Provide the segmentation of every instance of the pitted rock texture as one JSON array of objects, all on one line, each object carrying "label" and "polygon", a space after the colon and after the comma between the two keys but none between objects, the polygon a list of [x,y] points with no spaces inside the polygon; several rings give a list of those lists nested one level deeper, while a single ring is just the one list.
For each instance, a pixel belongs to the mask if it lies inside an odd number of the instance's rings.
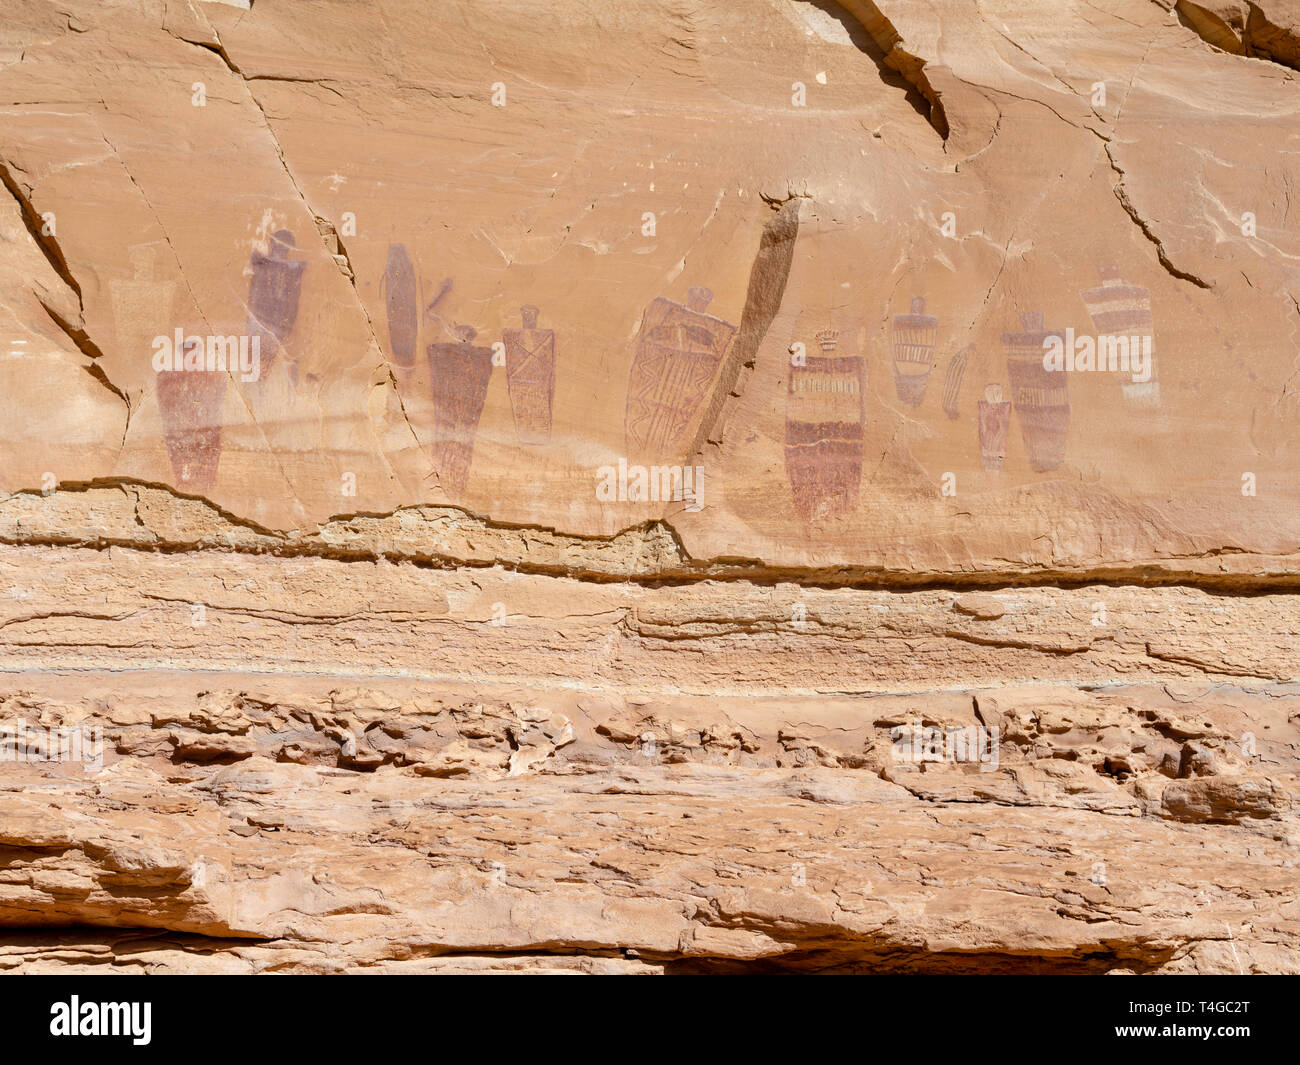
[{"label": "pitted rock texture", "polygon": [[[1,965],[19,971],[536,971],[1295,972],[1297,808],[1300,726],[1294,595],[1224,597],[1182,587],[1013,588],[979,593],[766,587],[731,581],[645,588],[483,569],[417,569],[395,563],[112,549],[5,547],[10,604],[0,624],[0,728],[85,729],[102,740],[102,764],[7,762],[0,797],[6,864],[0,883]],[[909,737],[966,735],[980,727],[997,738],[968,761],[930,760]],[[513,610],[494,625],[493,603]]]},{"label": "pitted rock texture", "polygon": [[1300,973],[1300,357],[1300,84],[1300,18],[1289,0],[650,0],[635,4],[489,0],[7,0],[0,41],[0,972],[596,972]]}]

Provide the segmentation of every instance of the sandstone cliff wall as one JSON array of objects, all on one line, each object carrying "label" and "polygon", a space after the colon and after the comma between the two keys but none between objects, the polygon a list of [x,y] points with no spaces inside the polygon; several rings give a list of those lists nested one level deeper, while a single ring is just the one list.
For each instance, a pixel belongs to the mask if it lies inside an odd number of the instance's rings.
[{"label": "sandstone cliff wall", "polygon": [[[1300,972],[1296,799],[1300,766],[1300,201],[1300,16],[1286,0],[857,0],[377,1],[7,0],[0,51],[0,972],[528,971]],[[1043,368],[1055,343],[1070,369]]]}]

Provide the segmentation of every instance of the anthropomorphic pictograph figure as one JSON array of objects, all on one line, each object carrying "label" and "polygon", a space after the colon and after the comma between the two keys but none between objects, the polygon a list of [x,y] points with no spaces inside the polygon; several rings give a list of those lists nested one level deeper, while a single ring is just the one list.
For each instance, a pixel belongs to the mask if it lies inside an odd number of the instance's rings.
[{"label": "anthropomorphic pictograph figure", "polygon": [[543,445],[549,443],[551,438],[556,362],[556,341],[554,329],[538,329],[539,309],[532,306],[524,306],[521,311],[523,329],[505,329],[502,335],[506,353],[506,367],[509,393],[518,437],[523,445]]},{"label": "anthropomorphic pictograph figure", "polygon": [[472,461],[474,442],[485,401],[492,371],[492,348],[473,344],[478,333],[472,326],[461,325],[452,330],[457,341],[429,344],[427,349],[434,414],[433,455],[442,486],[452,498],[462,494],[466,486]]},{"label": "anthropomorphic pictograph figure", "polygon": [[1044,317],[1040,311],[1021,315],[1022,332],[1002,335],[1011,389],[1011,401],[1020,425],[1022,438],[1028,451],[1031,467],[1037,472],[1048,472],[1059,468],[1064,461],[1070,414],[1066,372],[1050,370],[1043,365],[1047,338],[1056,337],[1064,344],[1064,332],[1044,330]]},{"label": "anthropomorphic pictograph figure", "polygon": [[[254,249],[250,262],[252,272],[248,302],[248,328],[251,336],[259,336],[263,371],[260,380],[266,380],[270,369],[294,327],[298,313],[301,288],[306,261],[288,258],[295,247],[295,238],[290,230],[279,230],[273,234],[268,242],[268,254]],[[296,359],[292,361],[291,376],[297,381]]]},{"label": "anthropomorphic pictograph figure", "polygon": [[691,287],[686,306],[660,296],[648,306],[637,340],[629,381],[625,421],[628,446],[655,459],[678,461],[689,445],[695,425],[737,327],[705,312],[713,296],[707,288]]},{"label": "anthropomorphic pictograph figure", "polygon": [[865,368],[863,358],[838,351],[839,333],[829,327],[815,334],[821,355],[805,357],[803,365],[791,365],[787,386],[785,460],[796,512],[807,525],[846,514],[857,508],[861,480],[865,423]]}]

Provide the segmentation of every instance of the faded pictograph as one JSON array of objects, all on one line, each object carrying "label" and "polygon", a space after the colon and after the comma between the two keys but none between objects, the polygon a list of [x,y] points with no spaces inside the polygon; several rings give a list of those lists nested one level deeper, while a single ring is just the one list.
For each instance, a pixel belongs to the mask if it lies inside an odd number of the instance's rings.
[{"label": "faded pictograph", "polygon": [[681,455],[689,445],[691,432],[737,327],[705,312],[714,294],[707,288],[691,287],[686,306],[662,297],[653,300],[645,313],[636,343],[628,390],[624,430],[630,447],[665,457]]},{"label": "faded pictograph", "polygon": [[977,403],[978,438],[982,468],[990,472],[1000,471],[1004,462],[1010,421],[1011,403],[1003,399],[1003,390],[1000,383],[991,382],[986,385],[983,397]]},{"label": "faded pictograph", "polygon": [[1152,406],[1159,402],[1159,385],[1156,373],[1154,346],[1154,327],[1149,290],[1123,282],[1119,266],[1109,265],[1097,268],[1102,286],[1080,292],[1097,333],[1103,337],[1132,337],[1150,345],[1149,381],[1124,381],[1121,386],[1123,395],[1130,401]]},{"label": "faded pictograph", "polygon": [[[129,357],[137,350],[142,356],[147,350],[147,340],[162,331],[169,331],[177,287],[177,281],[156,279],[156,248],[148,243],[130,247],[128,254],[134,277],[114,279],[108,283],[118,343],[124,356]],[[159,325],[165,325],[167,330],[159,329]]]},{"label": "faded pictograph", "polygon": [[925,300],[921,297],[913,297],[909,314],[894,316],[892,324],[893,360],[896,394],[900,401],[912,406],[919,406],[924,398],[933,363],[934,351],[938,333],[938,317],[925,314]]},{"label": "faded pictograph", "polygon": [[166,445],[173,470],[182,490],[205,493],[215,484],[222,444],[222,407],[229,378],[225,371],[193,369],[204,365],[205,353],[202,340],[190,337],[183,345],[183,357],[176,368],[157,373],[155,377],[158,402],[163,422]]},{"label": "faded pictograph", "polygon": [[381,283],[381,296],[385,299],[386,317],[391,354],[397,370],[408,378],[414,370],[416,357],[419,313],[419,287],[414,264],[404,245],[400,243],[391,243],[388,248],[386,267]]},{"label": "faded pictograph", "polygon": [[[229,381],[226,372],[205,372],[204,337],[182,338],[183,330],[175,329],[174,369],[155,373],[155,389],[167,452],[179,488],[199,494],[208,492],[215,482],[222,444],[222,404]],[[147,338],[172,333],[172,317],[178,282],[156,278],[157,248],[149,243],[132,247],[128,252],[133,278],[111,280],[108,285],[118,340],[128,357],[138,350],[138,358],[152,361],[152,347],[145,342]]]},{"label": "faded pictograph", "polygon": [[552,412],[555,386],[556,342],[554,329],[538,329],[539,309],[533,306],[524,306],[521,310],[522,328],[503,329],[508,387],[518,440],[525,445],[543,445],[551,442]]},{"label": "faded pictograph", "polygon": [[1064,334],[1059,331],[1045,331],[1043,313],[1033,312],[1021,315],[1022,332],[1003,334],[1002,341],[1005,351],[1013,405],[1032,467],[1037,473],[1058,469],[1064,461],[1070,414],[1066,373],[1049,371],[1043,364],[1047,338],[1055,337],[1064,343]]},{"label": "faded pictograph", "polygon": [[974,345],[969,345],[950,357],[946,368],[942,395],[942,407],[949,420],[956,420],[960,417],[959,402],[960,391],[970,354],[974,349]]},{"label": "faded pictograph", "polygon": [[[303,273],[306,266],[306,260],[293,260],[288,257],[295,247],[295,238],[290,230],[278,230],[269,238],[267,255],[255,248],[250,259],[251,273],[248,303],[248,328],[250,335],[261,337],[260,348],[265,369],[261,379],[265,380],[283,344],[291,333],[297,318]],[[291,365],[291,376],[297,381],[296,359]]]},{"label": "faded pictograph", "polygon": [[857,508],[860,490],[865,424],[865,367],[863,358],[838,352],[839,333],[828,327],[815,335],[821,354],[805,356],[802,365],[791,365],[787,385],[785,462],[796,511],[806,525],[843,515]]},{"label": "faded pictograph", "polygon": [[434,416],[433,457],[444,490],[451,496],[461,495],[466,486],[473,455],[474,442],[486,398],[492,371],[492,347],[473,344],[478,332],[469,325],[460,325],[451,330],[457,341],[430,344],[427,348]]}]

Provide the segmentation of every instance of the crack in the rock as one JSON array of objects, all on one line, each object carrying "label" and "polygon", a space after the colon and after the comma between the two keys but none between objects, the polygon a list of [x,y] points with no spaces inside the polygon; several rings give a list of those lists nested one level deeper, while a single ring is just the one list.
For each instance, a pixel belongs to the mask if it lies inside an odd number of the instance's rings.
[{"label": "crack in the rock", "polygon": [[1190,0],[1154,0],[1163,10],[1175,12],[1180,24],[1194,33],[1209,46],[1219,51],[1237,56],[1271,63],[1290,70],[1300,70],[1300,37],[1285,28],[1272,23],[1257,3],[1245,0],[1244,17],[1240,14],[1230,22],[1215,12]]},{"label": "crack in the rock", "polygon": [[[490,569],[503,566],[517,573],[567,578],[598,584],[629,584],[641,587],[687,586],[705,581],[742,581],[764,586],[787,583],[809,588],[839,588],[929,590],[1007,589],[1033,587],[1071,588],[1093,586],[1187,587],[1225,595],[1292,593],[1300,588],[1300,556],[1267,556],[1274,569],[1268,573],[1198,571],[1180,563],[1250,553],[1238,549],[1216,548],[1158,559],[1072,569],[1046,566],[1032,569],[953,572],[892,570],[883,565],[832,565],[820,567],[770,564],[758,558],[726,557],[699,559],[690,556],[674,527],[664,520],[649,520],[609,536],[566,533],[550,527],[503,522],[455,506],[418,504],[387,512],[335,515],[307,534],[278,532],[230,513],[204,497],[182,493],[167,484],[123,477],[61,483],[56,494],[104,489],[151,490],[204,505],[230,527],[248,530],[244,542],[218,526],[190,540],[167,540],[150,528],[148,537],[64,535],[34,529],[24,520],[0,531],[0,542],[16,546],[69,546],[94,550],[118,548],[169,553],[204,551],[370,563],[384,560],[433,569]],[[423,516],[435,536],[439,519],[478,535],[533,536],[562,560],[540,561],[498,550],[489,557],[472,558],[431,547],[398,547],[379,529],[371,542],[347,546],[336,538],[366,521],[402,520],[403,513]],[[635,564],[600,567],[602,550],[635,552]],[[9,498],[50,496],[35,489],[13,492]],[[640,567],[648,556],[652,569]]]},{"label": "crack in the rock", "polygon": [[929,105],[928,121],[946,142],[949,136],[950,127],[940,93],[934,88],[925,72],[926,60],[905,50],[903,36],[873,0],[838,0],[840,6],[850,13],[866,31],[884,55],[883,62],[888,68],[896,72],[922,96]]},{"label": "crack in the rock", "polygon": [[988,141],[982,148],[960,160],[955,161],[952,172],[955,174],[960,172],[962,165],[970,162],[982,155],[990,149],[996,140],[999,133],[1005,116],[994,97],[984,93],[984,98],[996,109],[998,116]]},{"label": "crack in the rock", "polygon": [[125,445],[134,410],[129,396],[109,379],[100,362],[104,354],[84,330],[67,321],[43,300],[38,298],[38,302],[47,315],[72,343],[88,360],[82,367],[95,381],[122,401],[127,409],[117,453],[119,457]]},{"label": "crack in the rock", "polygon": [[986,635],[954,629],[947,629],[940,634],[946,638],[994,648],[1028,650],[1050,655],[1065,657],[1077,654],[1091,652],[1093,645],[1091,641],[1075,645],[1053,645],[1028,639],[1019,639],[1010,636]]},{"label": "crack in the rock", "polygon": [[[280,142],[270,122],[269,117],[249,85],[251,81],[258,80],[313,83],[321,85],[342,98],[342,94],[317,79],[251,75],[245,74],[229,54],[214,28],[215,44],[193,41],[185,41],[211,52],[219,57],[231,73],[240,79],[249,98],[261,115],[264,128],[271,141],[284,172],[305,208],[317,224],[318,233],[330,254],[349,283],[375,348],[387,362],[387,356],[367,307],[357,287],[355,269],[335,225],[314,208],[306,193],[294,175]],[[419,437],[402,401],[397,380],[389,364],[389,382],[397,395],[399,408],[413,438],[419,445]],[[330,251],[326,235],[321,226],[322,221],[328,228],[329,236],[333,237],[336,251]]]},{"label": "crack in the rock", "polygon": [[1222,661],[1216,663],[1189,653],[1168,650],[1162,651],[1154,649],[1149,641],[1145,646],[1145,652],[1150,658],[1178,665],[1188,666],[1203,674],[1220,674],[1228,676],[1236,676],[1269,682],[1286,682],[1289,678],[1279,674],[1263,674]]},{"label": "crack in the rock", "polygon": [[799,211],[802,197],[793,194],[779,204],[764,196],[765,200],[777,213],[765,224],[751,269],[745,302],[737,334],[732,343],[689,453],[693,455],[702,452],[706,443],[720,443],[724,432],[728,401],[740,398],[744,388],[736,390],[742,373],[753,368],[759,349],[780,309],[791,270],[799,228]]},{"label": "crack in the rock", "polygon": [[1009,44],[1045,70],[1060,84],[1064,87],[1070,95],[1075,95],[1076,91],[1073,86],[1066,82],[1053,70],[1004,32],[990,19],[982,18],[983,22]]},{"label": "crack in the rock", "polygon": [[[345,95],[328,83],[335,79],[328,79],[305,77],[299,77],[283,75],[246,75],[232,67],[246,81],[265,81],[285,83],[311,84],[326,89],[342,99],[346,99]],[[224,50],[220,54],[224,55]]]},{"label": "crack in the rock", "polygon": [[76,296],[78,307],[78,322],[70,322],[38,295],[37,301],[50,319],[88,361],[82,368],[102,386],[124,402],[126,409],[126,416],[118,450],[119,457],[129,431],[133,410],[129,396],[110,381],[100,362],[104,353],[90,338],[84,327],[84,300],[82,291],[56,238],[44,233],[41,215],[13,176],[10,167],[0,160],[0,184],[6,188],[18,203],[20,214],[31,238],[54,271]]},{"label": "crack in the rock", "polygon": [[0,159],[0,183],[17,201],[23,221],[32,239],[55,272],[77,296],[79,313],[85,312],[81,288],[72,273],[56,238],[43,232],[41,215],[13,176],[9,165]]},{"label": "crack in the rock", "polygon": [[1170,259],[1162,242],[1131,202],[1124,188],[1125,173],[1116,161],[1109,142],[1105,146],[1106,155],[1112,169],[1118,177],[1113,190],[1116,198],[1124,210],[1145,236],[1155,247],[1159,262],[1172,277],[1189,282],[1202,289],[1214,289],[1214,284],[1176,266]]}]

